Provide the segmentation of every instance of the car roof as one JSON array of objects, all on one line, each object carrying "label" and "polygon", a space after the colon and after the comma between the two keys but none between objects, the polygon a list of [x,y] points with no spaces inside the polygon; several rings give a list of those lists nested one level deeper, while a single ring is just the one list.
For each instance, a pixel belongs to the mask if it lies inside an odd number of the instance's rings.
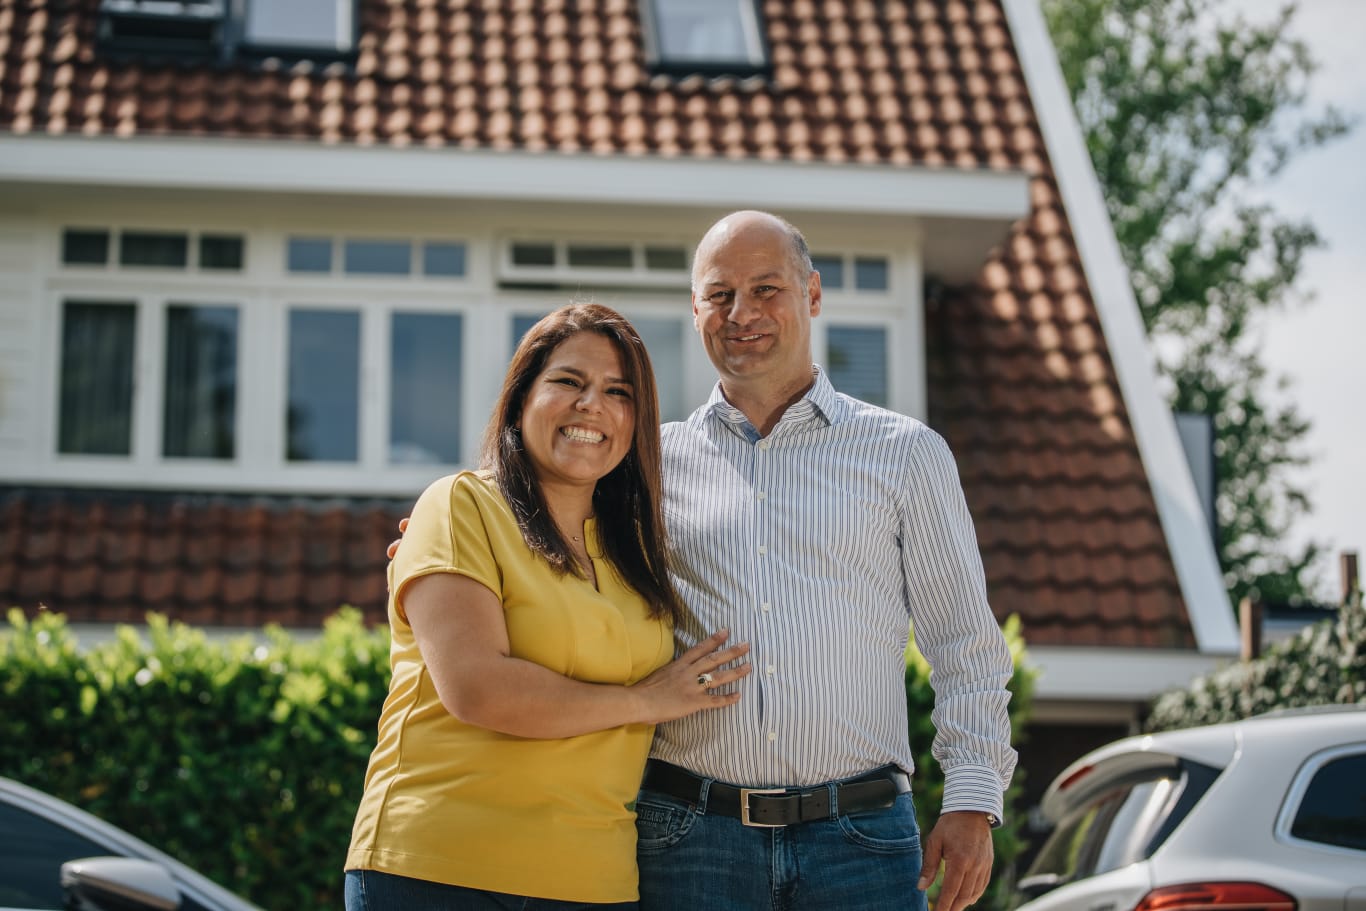
[{"label": "car roof", "polygon": [[129,833],[85,811],[51,795],[9,778],[0,777],[0,800],[30,810],[45,818],[74,829],[94,841],[98,841],[127,856],[152,861],[167,868],[180,885],[184,886],[202,903],[219,906],[232,911],[262,911],[258,907],[177,860]]},{"label": "car roof", "polygon": [[1071,810],[1125,776],[1162,768],[1174,768],[1182,761],[1192,761],[1223,770],[1248,743],[1276,743],[1293,749],[1301,757],[1324,747],[1366,737],[1366,704],[1321,706],[1275,711],[1231,722],[1132,736],[1104,745],[1075,760],[1050,783],[1040,806],[1047,819],[1057,822]]}]

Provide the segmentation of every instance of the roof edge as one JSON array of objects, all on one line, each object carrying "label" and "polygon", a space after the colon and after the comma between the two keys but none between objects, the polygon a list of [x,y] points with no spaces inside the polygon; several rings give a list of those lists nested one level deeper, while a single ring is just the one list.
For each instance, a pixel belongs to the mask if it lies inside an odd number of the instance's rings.
[{"label": "roof edge", "polygon": [[594,155],[516,150],[372,146],[275,139],[232,139],[193,137],[105,137],[0,134],[0,181],[200,189],[245,190],[593,203],[627,203],[731,210],[746,205],[784,210],[1001,221],[1001,231],[1030,211],[1027,175],[1021,171],[871,164]]},{"label": "roof edge", "polygon": [[1144,648],[1112,648],[1067,646],[1027,647],[1026,663],[1039,672],[1034,691],[1034,700],[1137,701],[1146,702],[1169,689],[1187,687],[1195,677],[1215,671],[1230,659],[1194,651]]},{"label": "roof edge", "polygon": [[1200,651],[1211,654],[1237,654],[1240,640],[1207,525],[1175,427],[1175,422],[1158,391],[1154,365],[1127,272],[1090,158],[1037,0],[1002,0],[1062,199],[1097,308],[1147,476]]}]

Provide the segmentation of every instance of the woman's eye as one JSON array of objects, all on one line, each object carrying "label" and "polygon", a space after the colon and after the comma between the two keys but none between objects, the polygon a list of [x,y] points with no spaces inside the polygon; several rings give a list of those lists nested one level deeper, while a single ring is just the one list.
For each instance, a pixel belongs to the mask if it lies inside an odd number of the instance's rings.
[{"label": "woman's eye", "polygon": [[629,399],[633,396],[630,390],[623,388],[613,388],[609,390],[609,394],[621,396]]}]

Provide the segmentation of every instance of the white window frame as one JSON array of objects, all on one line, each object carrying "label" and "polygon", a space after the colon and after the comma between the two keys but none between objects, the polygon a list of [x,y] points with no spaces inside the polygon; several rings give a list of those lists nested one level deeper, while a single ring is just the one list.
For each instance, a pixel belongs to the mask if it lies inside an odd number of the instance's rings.
[{"label": "white window frame", "polygon": [[[471,251],[478,246],[468,237],[364,232],[364,239],[409,240],[415,265],[420,268],[423,242],[461,243],[467,252],[464,276],[346,274],[338,259],[331,274],[286,272],[285,251],[288,236],[332,236],[339,254],[342,239],[362,234],[305,230],[254,232],[247,226],[190,226],[172,223],[94,225],[65,222],[51,230],[39,336],[51,367],[39,381],[38,424],[46,479],[71,483],[315,493],[409,493],[432,479],[434,472],[466,466],[475,462],[482,419],[497,390],[507,360],[489,364],[479,340],[480,311],[492,312],[488,291],[472,279]],[[135,309],[132,423],[129,455],[92,455],[58,452],[63,308],[67,301],[132,304]],[[235,451],[232,459],[167,456],[162,454],[167,307],[174,304],[236,307],[238,315]],[[353,462],[289,461],[285,453],[289,311],[296,308],[358,311],[360,319],[360,345],[357,460]],[[399,312],[457,315],[462,317],[461,389],[451,393],[461,395],[460,461],[449,464],[389,464],[389,414],[392,315]],[[118,266],[118,235],[125,230],[188,234],[191,254],[185,268]],[[111,231],[109,258],[104,265],[62,263],[62,232],[68,228]],[[197,237],[202,234],[243,236],[245,246],[243,270],[198,270]]]}]

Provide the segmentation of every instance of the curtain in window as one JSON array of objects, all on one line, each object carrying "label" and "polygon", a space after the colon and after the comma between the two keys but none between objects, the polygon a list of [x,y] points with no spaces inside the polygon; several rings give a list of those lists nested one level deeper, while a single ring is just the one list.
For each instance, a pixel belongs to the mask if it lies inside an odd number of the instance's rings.
[{"label": "curtain in window", "polygon": [[133,379],[136,309],[132,303],[105,303],[65,302],[63,313],[59,414],[59,452],[75,454],[128,455],[131,451]]},{"label": "curtain in window", "polygon": [[827,372],[832,385],[841,392],[867,402],[886,407],[888,402],[887,355],[886,329],[878,327],[832,326],[827,329]]},{"label": "curtain in window", "polygon": [[238,313],[235,307],[172,305],[167,310],[167,335],[163,429],[163,451],[166,456],[229,459],[235,456],[235,419],[236,409]]}]

